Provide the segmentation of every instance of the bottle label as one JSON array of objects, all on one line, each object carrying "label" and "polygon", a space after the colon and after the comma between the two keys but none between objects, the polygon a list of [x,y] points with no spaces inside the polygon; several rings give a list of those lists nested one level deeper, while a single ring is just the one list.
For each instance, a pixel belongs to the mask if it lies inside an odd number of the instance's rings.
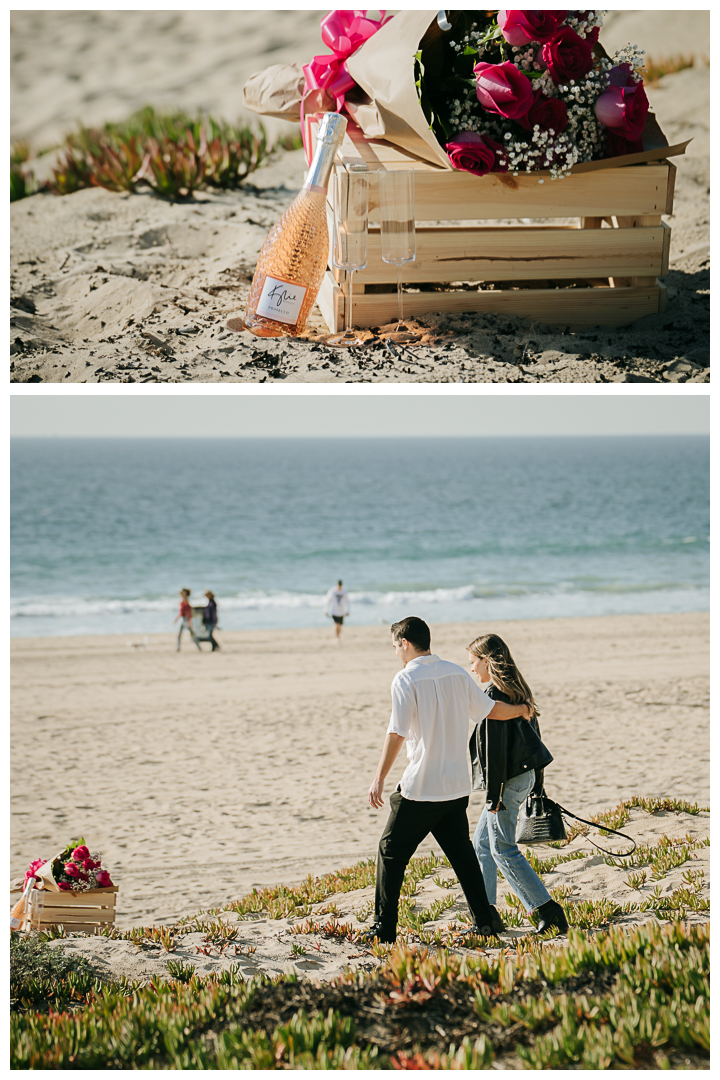
[{"label": "bottle label", "polygon": [[297,323],[305,296],[307,292],[307,287],[267,275],[264,282],[262,292],[256,310],[257,315],[282,323],[291,325]]}]

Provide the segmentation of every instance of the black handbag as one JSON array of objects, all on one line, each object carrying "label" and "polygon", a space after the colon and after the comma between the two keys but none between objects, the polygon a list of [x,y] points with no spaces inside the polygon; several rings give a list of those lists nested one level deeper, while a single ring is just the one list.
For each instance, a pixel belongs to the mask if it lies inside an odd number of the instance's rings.
[{"label": "black handbag", "polygon": [[535,844],[566,840],[567,836],[560,806],[548,797],[543,788],[540,794],[531,792],[518,816],[516,831],[516,842],[530,845]]},{"label": "black handbag", "polygon": [[620,858],[629,857],[636,849],[636,842],[626,834],[595,822],[587,821],[570,812],[548,797],[543,788],[540,794],[531,792],[523,809],[519,812],[516,830],[516,843],[523,843],[529,845],[563,840],[567,839],[563,815],[564,814],[587,825],[621,837],[632,844],[630,851],[623,853],[606,850],[587,837],[592,846],[607,855]]}]

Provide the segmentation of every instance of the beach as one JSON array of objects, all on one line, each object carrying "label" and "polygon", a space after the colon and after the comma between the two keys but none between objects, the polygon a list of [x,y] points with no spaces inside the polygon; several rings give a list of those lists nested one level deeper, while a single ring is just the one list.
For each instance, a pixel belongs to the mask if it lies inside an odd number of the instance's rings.
[{"label": "beach", "polygon": [[[243,896],[256,886],[291,884],[374,856],[387,812],[371,810],[366,800],[389,718],[389,686],[398,666],[386,626],[354,627],[350,623],[338,647],[330,629],[223,633],[221,653],[200,655],[186,643],[177,655],[172,635],[150,635],[146,643],[129,635],[15,640],[12,644],[12,809],[11,880],[21,876],[32,859],[52,856],[72,838],[83,834],[91,849],[100,851],[119,889],[118,927],[168,923]],[[709,803],[708,616],[702,613],[497,622],[491,627],[506,639],[539,704],[543,737],[555,759],[546,772],[547,793],[584,818],[637,794]],[[445,658],[466,665],[465,645],[487,627],[473,623],[433,626],[433,650]],[[606,869],[601,858],[585,869],[585,892],[601,889]],[[405,765],[402,752],[388,779],[385,793],[392,791]],[[469,815],[472,829],[481,811],[481,793],[472,794]],[[636,812],[639,829],[657,826],[656,817]]]},{"label": "beach", "polygon": [[[649,100],[670,143],[693,138],[685,156],[674,159],[678,169],[673,214],[665,219],[672,229],[667,313],[648,316],[625,328],[563,332],[514,318],[431,315],[423,320],[421,342],[400,356],[379,346],[355,353],[323,347],[327,329],[316,308],[303,340],[266,341],[225,329],[227,318],[242,311],[260,248],[270,227],[296,195],[306,166],[303,151],[281,152],[237,191],[201,192],[193,199],[171,203],[147,193],[129,196],[90,188],[62,198],[39,194],[12,205],[12,251],[11,382],[99,383],[211,382],[254,383],[288,379],[292,382],[520,382],[707,382],[709,378],[709,30],[707,11],[609,12],[601,38],[609,52],[635,41],[652,57],[694,56],[694,66],[666,75],[648,89]],[[318,11],[280,12],[270,25],[258,12],[17,12],[12,13],[12,138],[33,144],[31,167],[40,181],[48,175],[55,153],[37,154],[53,147],[79,122],[90,125],[123,118],[142,105],[204,109],[231,120],[253,118],[242,109],[242,86],[250,74],[274,63],[309,59],[321,49]],[[267,123],[271,133],[292,130],[279,121]]]}]

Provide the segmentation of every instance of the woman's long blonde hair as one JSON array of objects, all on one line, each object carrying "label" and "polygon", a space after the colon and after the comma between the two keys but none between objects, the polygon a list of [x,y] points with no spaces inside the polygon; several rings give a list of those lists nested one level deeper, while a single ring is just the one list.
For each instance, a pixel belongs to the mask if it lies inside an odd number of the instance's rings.
[{"label": "woman's long blonde hair", "polygon": [[491,681],[496,688],[510,698],[511,703],[516,704],[527,702],[530,707],[532,718],[540,715],[529,687],[516,665],[508,647],[497,634],[484,634],[475,639],[467,648],[470,653],[486,661]]}]

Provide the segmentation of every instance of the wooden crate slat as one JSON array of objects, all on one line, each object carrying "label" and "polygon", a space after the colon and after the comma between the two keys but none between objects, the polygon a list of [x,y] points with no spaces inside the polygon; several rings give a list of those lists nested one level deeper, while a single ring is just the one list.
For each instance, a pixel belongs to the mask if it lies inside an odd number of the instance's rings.
[{"label": "wooden crate slat", "polygon": [[345,328],[344,323],[345,306],[343,293],[330,271],[326,271],[316,302],[325,321],[331,333],[336,333]]},{"label": "wooden crate slat", "polygon": [[115,909],[95,909],[84,907],[76,910],[65,908],[58,908],[52,909],[52,915],[47,909],[32,919],[33,925],[37,922],[50,925],[61,924],[69,925],[78,922],[91,922],[114,923],[115,919]]},{"label": "wooden crate slat", "polygon": [[[417,171],[415,181],[416,221],[425,221],[588,216],[663,214],[667,201],[668,166],[646,165],[585,174],[560,180],[551,180],[548,175],[540,185],[538,175],[514,177],[497,173],[477,178],[469,174],[436,170],[430,173]],[[371,220],[377,220],[379,212],[379,179],[370,173],[369,211]]]},{"label": "wooden crate slat", "polygon": [[78,909],[83,911],[100,910],[114,910],[116,905],[115,902],[115,897],[109,897],[102,901],[98,900],[92,901],[79,902],[75,904],[69,904],[65,899],[50,899],[46,897],[43,902],[45,910],[65,909],[72,910]]},{"label": "wooden crate slat", "polygon": [[[659,288],[655,286],[617,289],[606,288],[570,289],[516,289],[469,292],[463,291],[406,293],[403,304],[405,316],[412,318],[438,312],[480,312],[528,317],[544,324],[580,327],[598,325],[619,326],[626,325],[646,315],[657,313],[660,305]],[[354,323],[358,328],[387,324],[397,317],[397,293],[389,292],[359,295],[354,306]]]},{"label": "wooden crate slat", "polygon": [[[662,226],[654,228],[600,229],[493,228],[421,227],[416,232],[416,260],[403,266],[403,279],[406,283],[459,281],[606,278],[612,275],[655,277],[663,273],[665,235]],[[367,267],[354,273],[356,284],[378,284],[392,280],[393,268],[382,261],[380,231],[372,228],[369,234]]]}]

